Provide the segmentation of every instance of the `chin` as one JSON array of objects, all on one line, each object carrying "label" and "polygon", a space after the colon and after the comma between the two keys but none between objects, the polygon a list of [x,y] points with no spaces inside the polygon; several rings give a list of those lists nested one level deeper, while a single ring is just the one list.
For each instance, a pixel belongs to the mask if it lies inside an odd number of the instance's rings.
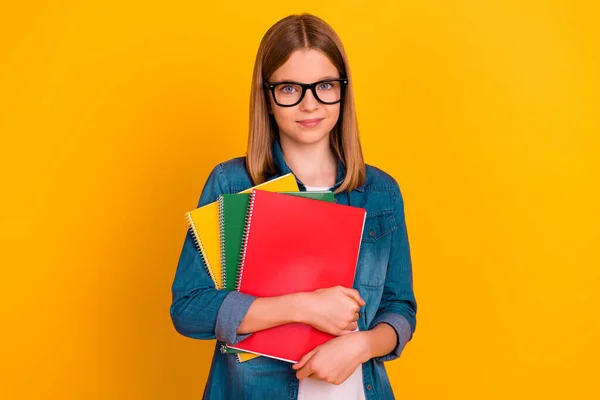
[{"label": "chin", "polygon": [[324,140],[329,140],[329,131],[312,132],[300,131],[295,131],[292,135],[285,134],[288,138],[295,142],[299,144],[306,145],[310,145],[314,144],[319,143]]},{"label": "chin", "polygon": [[290,140],[299,144],[305,145],[309,145],[319,143],[324,140],[329,140],[329,136],[331,131],[334,127],[325,127],[321,126],[316,129],[306,129],[302,127],[292,126],[291,129],[287,129],[284,131],[280,130],[280,134],[285,136]]}]

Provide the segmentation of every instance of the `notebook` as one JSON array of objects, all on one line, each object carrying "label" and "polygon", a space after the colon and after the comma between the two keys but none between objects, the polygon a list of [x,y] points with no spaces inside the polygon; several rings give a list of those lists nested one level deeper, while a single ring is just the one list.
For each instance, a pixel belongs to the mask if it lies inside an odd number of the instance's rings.
[{"label": "notebook", "polygon": [[[218,206],[217,201],[198,208],[185,214],[185,217],[192,231],[196,245],[204,262],[205,268],[213,281],[217,289],[223,289],[220,247],[219,220]],[[293,174],[290,173],[280,177],[248,189],[240,193],[248,193],[255,188],[260,188],[266,191],[284,191],[295,192],[299,190],[296,180]]]},{"label": "notebook", "polygon": [[[223,274],[222,279],[224,288],[228,290],[235,290],[238,283],[238,269],[243,242],[243,234],[245,230],[245,226],[250,194],[226,194],[219,196],[218,200],[219,210],[221,254],[222,257],[221,262]],[[284,194],[293,195],[333,203],[334,199],[334,193],[328,192],[284,192]],[[227,346],[221,346],[221,352],[226,353],[238,353],[237,358],[239,362],[243,362],[258,356],[255,354],[247,353],[232,349]]]},{"label": "notebook", "polygon": [[[339,285],[352,288],[354,279],[366,214],[365,209],[258,190],[253,190],[249,202],[248,215],[240,264],[240,277],[237,289],[243,293],[261,297],[277,296],[298,292],[309,292],[317,289]],[[294,363],[299,361],[303,355],[334,337],[309,325],[298,323],[291,323],[256,332],[237,344],[229,347]]]}]

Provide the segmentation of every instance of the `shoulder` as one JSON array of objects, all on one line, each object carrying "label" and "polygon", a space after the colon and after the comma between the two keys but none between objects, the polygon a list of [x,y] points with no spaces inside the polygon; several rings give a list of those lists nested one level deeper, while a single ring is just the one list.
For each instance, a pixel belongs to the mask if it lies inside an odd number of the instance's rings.
[{"label": "shoulder", "polygon": [[222,173],[227,175],[243,173],[247,173],[245,159],[246,161],[246,157],[238,157],[222,162],[217,165],[217,168],[221,169]]},{"label": "shoulder", "polygon": [[[198,206],[199,207],[216,201],[219,195],[226,194],[236,193],[245,189],[251,186],[250,179],[245,167],[245,157],[238,157],[230,160],[218,163],[211,171],[203,187]],[[240,186],[246,186],[241,189]]]},{"label": "shoulder", "polygon": [[399,191],[399,185],[395,179],[388,173],[374,166],[365,163],[366,171],[365,178],[365,182],[362,187],[364,191]]},{"label": "shoulder", "polygon": [[250,176],[246,168],[246,157],[238,157],[221,162],[215,166],[211,175],[213,175],[217,178],[224,193],[236,193],[252,186]]},{"label": "shoulder", "polygon": [[372,213],[376,212],[381,209],[394,210],[399,213],[404,211],[404,202],[400,187],[396,179],[390,174],[372,165],[366,164],[365,183],[357,189],[357,197],[359,205],[365,208]]}]

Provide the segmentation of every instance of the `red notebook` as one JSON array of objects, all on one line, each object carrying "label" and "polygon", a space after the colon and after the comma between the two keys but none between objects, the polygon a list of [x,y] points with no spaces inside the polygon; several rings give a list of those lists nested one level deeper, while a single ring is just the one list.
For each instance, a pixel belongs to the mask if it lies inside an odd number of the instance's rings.
[{"label": "red notebook", "polygon": [[[269,297],[314,290],[339,285],[352,288],[353,284],[366,214],[365,209],[254,189],[251,196],[240,266],[240,276],[237,291],[260,297]],[[305,354],[334,337],[305,324],[294,323],[279,326],[256,332],[236,345],[228,347],[291,362],[298,362]]]}]

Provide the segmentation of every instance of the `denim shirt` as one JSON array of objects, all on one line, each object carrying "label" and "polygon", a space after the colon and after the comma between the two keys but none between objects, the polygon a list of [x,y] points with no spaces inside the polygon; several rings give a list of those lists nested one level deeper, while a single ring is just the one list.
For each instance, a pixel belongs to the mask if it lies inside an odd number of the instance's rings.
[{"label": "denim shirt", "polygon": [[[366,303],[359,311],[358,327],[362,332],[382,323],[388,323],[397,333],[397,346],[389,354],[371,359],[363,364],[363,383],[366,399],[393,399],[394,395],[383,362],[397,359],[415,331],[417,306],[413,290],[411,258],[405,220],[403,199],[397,182],[389,175],[374,167],[366,165],[366,181],[354,191],[335,194],[336,203],[367,209],[367,213],[354,285]],[[236,334],[237,330],[255,297],[235,291],[218,290],[208,274],[195,244],[190,230],[187,231],[172,287],[172,301],[170,313],[175,329],[181,334],[191,338],[203,340],[217,339],[208,380],[204,392],[203,399],[297,399],[299,382],[290,363],[262,356],[239,364],[234,354],[222,354],[219,346],[224,343],[235,344],[252,334]],[[210,174],[200,196],[198,207],[216,201],[220,194],[240,192],[253,186],[246,169],[244,158],[236,158],[216,166]],[[279,141],[273,143],[273,154],[277,172],[270,179],[292,172],[285,162]],[[340,186],[345,175],[345,167],[338,160],[337,179],[333,190]],[[296,178],[300,190],[305,192],[305,185]]]}]

